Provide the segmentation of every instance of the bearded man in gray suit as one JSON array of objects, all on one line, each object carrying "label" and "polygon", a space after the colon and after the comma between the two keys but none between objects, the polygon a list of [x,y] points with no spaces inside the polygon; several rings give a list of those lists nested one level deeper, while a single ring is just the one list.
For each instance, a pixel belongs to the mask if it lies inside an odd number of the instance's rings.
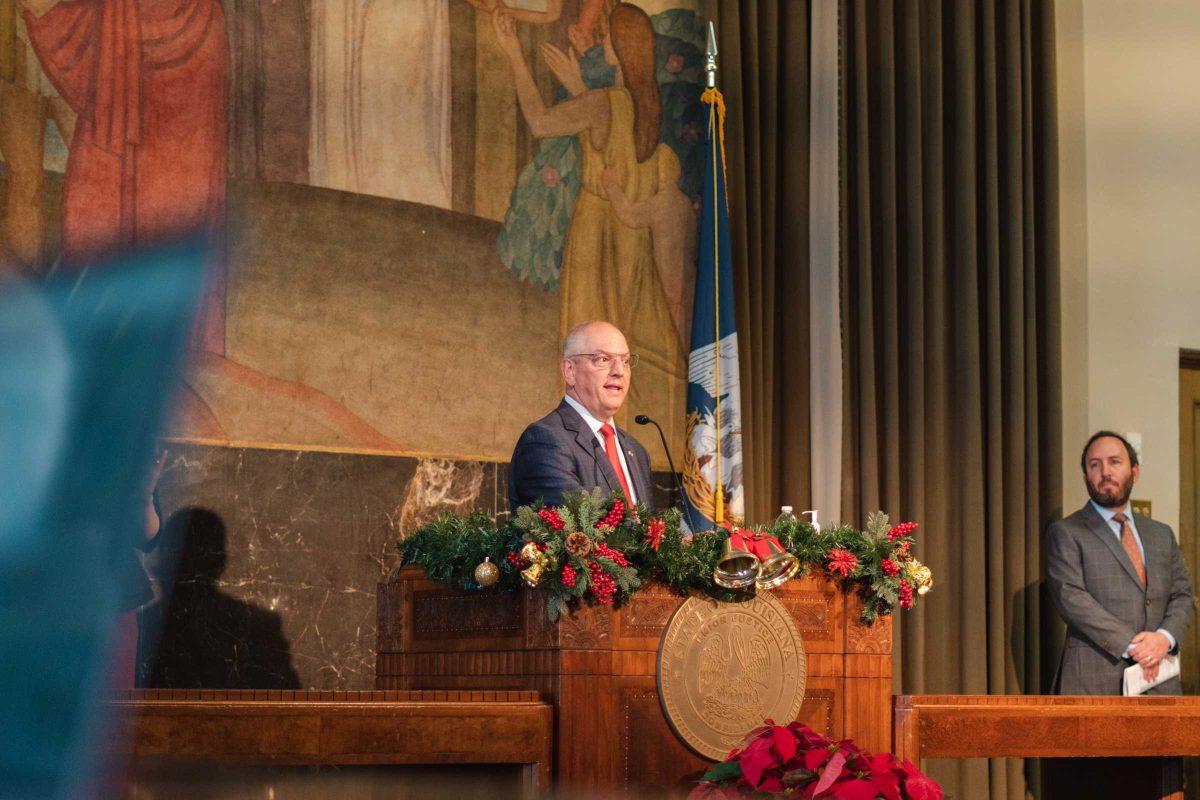
[{"label": "bearded man in gray suit", "polygon": [[[1091,500],[1080,510],[1048,527],[1045,546],[1047,580],[1054,602],[1067,624],[1067,637],[1054,688],[1057,694],[1122,695],[1124,669],[1140,662],[1149,681],[1156,677],[1164,655],[1178,652],[1178,644],[1194,617],[1192,584],[1171,527],[1132,512],[1128,498],[1139,475],[1138,455],[1122,435],[1102,430],[1090,437],[1080,461]],[[1146,692],[1152,694],[1182,694],[1181,682],[1177,676]]]}]

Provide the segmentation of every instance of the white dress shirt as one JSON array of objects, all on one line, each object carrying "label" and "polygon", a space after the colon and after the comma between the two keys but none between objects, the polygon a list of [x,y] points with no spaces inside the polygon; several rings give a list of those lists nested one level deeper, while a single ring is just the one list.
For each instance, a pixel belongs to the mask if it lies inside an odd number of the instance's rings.
[{"label": "white dress shirt", "polygon": [[[1093,500],[1089,500],[1093,507],[1113,530],[1119,543],[1122,535],[1122,524],[1114,519],[1116,513],[1123,513],[1132,532],[1142,558],[1144,566],[1146,562],[1144,546],[1134,520],[1131,504],[1127,503],[1123,509],[1112,509],[1100,505]],[[1168,640],[1170,644],[1170,650],[1174,650],[1176,646],[1176,641],[1173,635],[1165,629],[1159,628],[1157,632],[1163,634]],[[1126,648],[1124,655],[1128,657],[1133,644]]]},{"label": "white dress shirt", "polygon": [[605,423],[613,426],[616,446],[622,470],[631,495],[628,499],[631,505],[637,502],[636,493],[631,475],[627,465],[625,453],[615,424],[611,419],[605,422],[599,420],[585,407],[571,396],[564,396],[565,401],[581,416],[591,429],[603,448],[605,441],[600,429]]}]

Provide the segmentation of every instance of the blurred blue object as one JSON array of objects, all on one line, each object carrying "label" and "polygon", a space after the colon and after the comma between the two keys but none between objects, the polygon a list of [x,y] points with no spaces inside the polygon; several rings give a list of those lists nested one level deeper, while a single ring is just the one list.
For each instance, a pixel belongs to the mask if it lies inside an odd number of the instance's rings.
[{"label": "blurred blue object", "polygon": [[0,277],[0,678],[6,686],[0,694],[0,797],[75,797],[95,784],[98,746],[106,732],[97,701],[107,685],[117,602],[129,580],[130,548],[143,537],[146,474],[179,377],[192,320],[204,279],[205,248],[183,245],[136,256],[78,273],[57,275],[36,286]]}]

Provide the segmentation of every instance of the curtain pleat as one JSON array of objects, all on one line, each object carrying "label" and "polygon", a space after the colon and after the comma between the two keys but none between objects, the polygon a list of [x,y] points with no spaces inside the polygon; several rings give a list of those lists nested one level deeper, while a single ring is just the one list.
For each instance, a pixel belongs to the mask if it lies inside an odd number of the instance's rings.
[{"label": "curtain pleat", "polygon": [[752,521],[770,520],[784,503],[808,509],[811,498],[811,470],[809,286],[809,47],[810,9],[808,0],[718,0],[715,10],[720,65],[719,85],[727,100],[727,165],[741,367],[745,480],[747,489],[746,517]]},{"label": "curtain pleat", "polygon": [[[860,525],[877,507],[920,523],[918,554],[933,570],[937,586],[914,611],[899,614],[896,641],[896,691],[906,693],[1041,693],[1054,669],[1048,627],[1041,622],[1040,535],[1061,504],[1056,150],[1052,3],[1027,0],[894,0],[841,0],[841,269],[844,348],[843,517]],[[955,797],[1023,798],[1026,782],[1020,761],[933,761],[931,769]]]}]

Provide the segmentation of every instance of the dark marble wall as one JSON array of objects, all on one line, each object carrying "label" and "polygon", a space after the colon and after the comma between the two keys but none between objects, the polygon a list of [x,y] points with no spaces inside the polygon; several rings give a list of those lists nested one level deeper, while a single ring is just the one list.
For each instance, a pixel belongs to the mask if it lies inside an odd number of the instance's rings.
[{"label": "dark marble wall", "polygon": [[[156,494],[163,523],[158,545],[145,561],[156,590],[156,600],[143,609],[140,684],[166,687],[356,689],[374,688],[375,584],[395,566],[395,540],[444,511],[484,510],[505,515],[507,464],[404,456],[175,443],[168,446],[168,457]],[[658,489],[658,504],[670,502],[666,489]],[[670,474],[655,475],[664,488]]]}]

